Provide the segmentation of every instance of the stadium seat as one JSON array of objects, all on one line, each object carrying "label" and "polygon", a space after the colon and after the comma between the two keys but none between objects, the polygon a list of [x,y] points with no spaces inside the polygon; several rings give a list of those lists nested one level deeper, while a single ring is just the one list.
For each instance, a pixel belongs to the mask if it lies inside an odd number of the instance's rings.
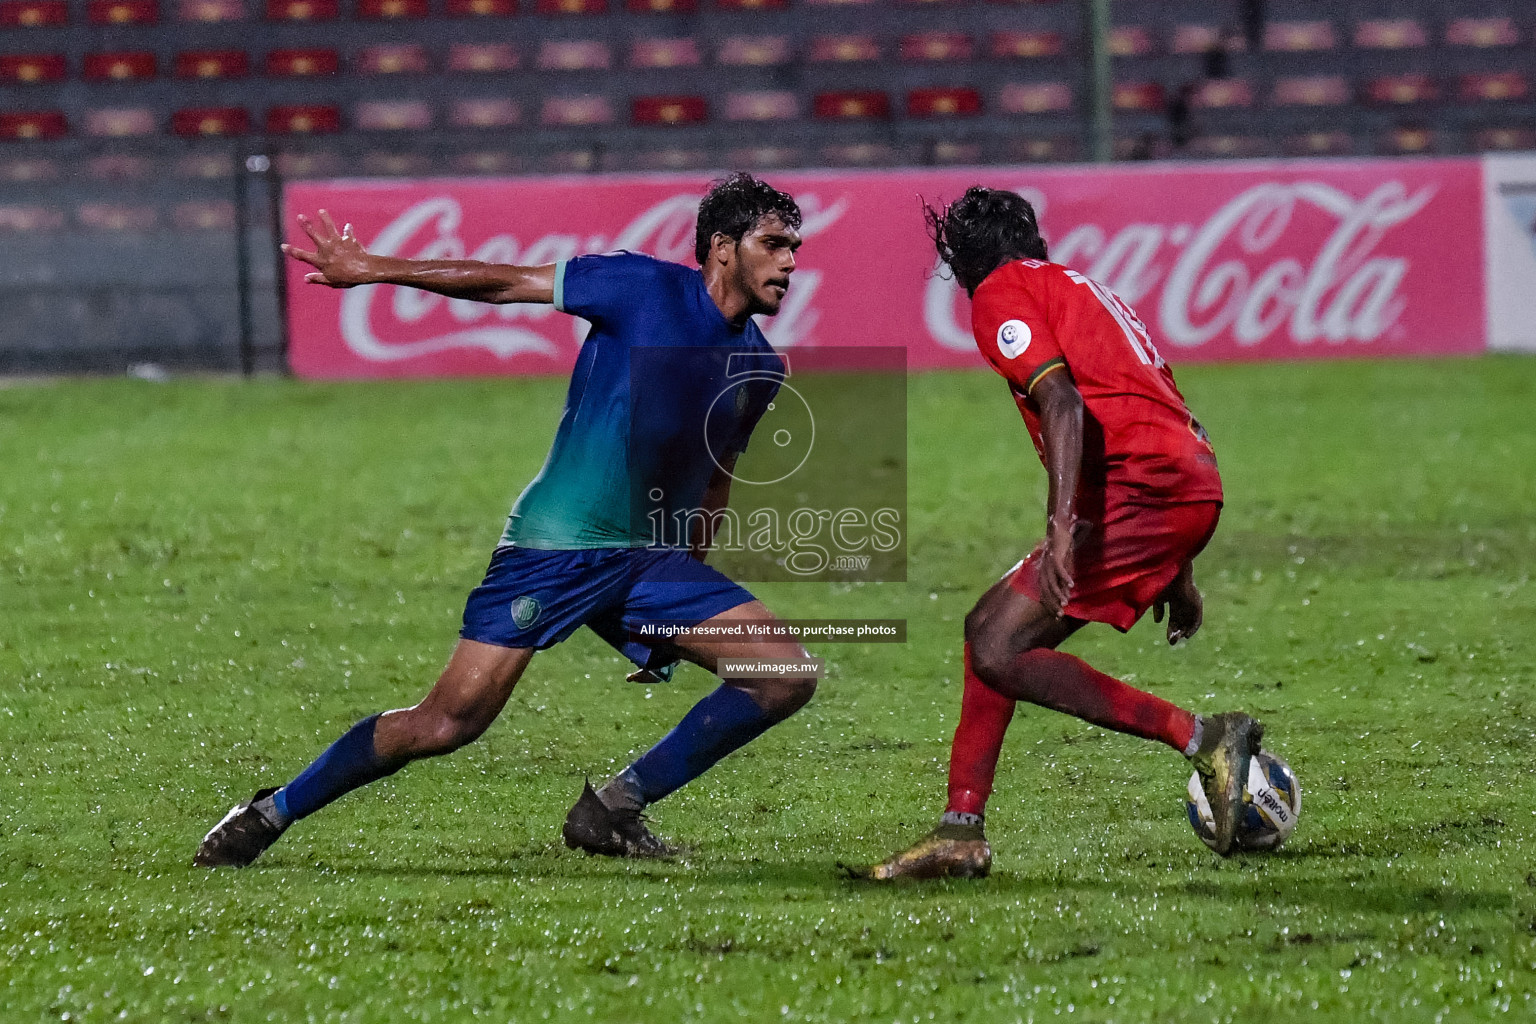
[{"label": "stadium seat", "polygon": [[693,14],[697,9],[697,0],[626,0],[626,9],[634,13]]},{"label": "stadium seat", "polygon": [[548,96],[542,102],[540,110],[540,123],[552,126],[578,126],[608,124],[615,120],[612,104],[608,97],[600,95]]},{"label": "stadium seat", "polygon": [[972,116],[981,112],[981,98],[978,90],[962,87],[924,88],[912,90],[906,96],[906,112],[909,117],[918,118]]},{"label": "stadium seat", "polygon": [[1458,79],[1457,95],[1462,102],[1525,100],[1531,96],[1531,81],[1525,74],[1514,71],[1464,74]]},{"label": "stadium seat", "polygon": [[75,220],[80,226],[89,230],[146,232],[155,229],[159,219],[158,212],[154,206],[142,204],[100,202],[84,202],[75,209]]},{"label": "stadium seat", "polygon": [[198,107],[179,110],[172,114],[171,122],[173,134],[185,137],[218,137],[243,135],[249,130],[250,120],[246,109],[238,107]]},{"label": "stadium seat", "polygon": [[544,40],[537,53],[536,64],[540,70],[571,71],[606,70],[612,66],[611,50],[606,42],[593,39],[576,40],[572,39]]},{"label": "stadium seat", "polygon": [[452,72],[481,73],[503,72],[517,69],[521,63],[518,51],[511,43],[458,43],[450,47],[447,58],[447,69]]},{"label": "stadium seat", "polygon": [[905,61],[922,62],[968,60],[972,56],[973,46],[971,37],[963,33],[953,32],[926,32],[906,35],[901,39],[898,50],[900,58]]},{"label": "stadium seat", "polygon": [[471,151],[454,154],[450,161],[450,168],[457,173],[464,174],[507,175],[523,173],[527,168],[527,161],[522,155],[502,151],[492,150],[490,151]]},{"label": "stadium seat", "polygon": [[426,18],[431,14],[428,0],[358,0],[357,13],[359,18],[365,20],[402,20]]},{"label": "stadium seat", "polygon": [[996,107],[1002,112],[1012,114],[1034,114],[1067,112],[1073,108],[1073,93],[1070,85],[1062,81],[1015,83],[1006,84],[999,92]]},{"label": "stadium seat", "polygon": [[608,7],[607,0],[537,0],[537,13],[548,15],[595,15],[606,14]]},{"label": "stadium seat", "polygon": [[1194,108],[1207,109],[1242,108],[1251,107],[1254,102],[1254,92],[1252,83],[1245,79],[1202,80],[1193,90],[1190,95],[1190,106]]},{"label": "stadium seat", "polygon": [[157,133],[159,127],[157,111],[146,107],[93,109],[85,112],[82,122],[83,134],[96,137],[119,138],[151,135]]},{"label": "stadium seat", "polygon": [[341,131],[341,116],[337,106],[324,104],[289,104],[274,106],[268,109],[265,124],[266,133],[273,135],[331,134]]},{"label": "stadium seat", "polygon": [[807,59],[814,62],[849,63],[875,61],[881,57],[880,45],[872,34],[821,35],[812,39]]},{"label": "stadium seat", "polygon": [[1282,143],[1282,149],[1288,156],[1312,156],[1349,155],[1355,152],[1354,139],[1346,131],[1315,131],[1287,137]]},{"label": "stadium seat", "polygon": [[796,166],[803,161],[803,152],[799,147],[779,145],[736,147],[725,154],[725,166],[759,170],[779,169]]},{"label": "stadium seat", "polygon": [[1378,76],[1365,84],[1364,96],[1368,102],[1378,105],[1407,105],[1431,102],[1438,97],[1438,86],[1428,75],[1420,73]]},{"label": "stadium seat", "polygon": [[1428,32],[1424,24],[1416,19],[1408,18],[1380,19],[1362,21],[1355,26],[1352,43],[1356,48],[1369,49],[1403,49],[1420,48],[1428,45]]},{"label": "stadium seat", "polygon": [[0,28],[36,28],[64,26],[69,23],[68,5],[66,0],[3,0],[0,4]]},{"label": "stadium seat", "polygon": [[288,179],[327,177],[334,177],[344,172],[351,165],[337,153],[326,151],[311,151],[307,152],[284,152],[277,154],[276,165],[280,174]]},{"label": "stadium seat", "polygon": [[1491,127],[1480,129],[1475,133],[1473,143],[1477,151],[1509,151],[1536,150],[1536,129],[1527,126],[1517,127]]},{"label": "stadium seat", "polygon": [[850,91],[832,91],[817,93],[813,101],[814,116],[819,119],[836,120],[853,120],[884,119],[890,116],[889,97],[883,92],[872,90],[854,90]]},{"label": "stadium seat", "polygon": [[0,54],[0,82],[25,84],[63,81],[67,76],[67,64],[64,54]]},{"label": "stadium seat", "polygon": [[249,73],[249,58],[244,50],[197,50],[182,52],[175,57],[174,72],[176,77],[184,79],[222,79],[243,77]]},{"label": "stadium seat", "polygon": [[631,118],[634,123],[644,125],[663,125],[701,123],[707,119],[707,105],[704,97],[684,95],[637,97],[631,103]]},{"label": "stadium seat", "polygon": [[82,76],[86,81],[125,81],[153,79],[156,75],[157,61],[155,53],[148,51],[88,53],[83,59]]},{"label": "stadium seat", "polygon": [[420,177],[428,175],[439,169],[430,156],[420,153],[375,150],[363,153],[359,161],[362,173],[375,176],[409,176]]},{"label": "stadium seat", "polygon": [[158,166],[154,160],[144,156],[127,153],[108,152],[94,156],[86,160],[84,169],[87,177],[95,180],[110,181],[119,181],[142,180],[154,176]]},{"label": "stadium seat", "polygon": [[232,230],[236,227],[237,215],[234,203],[228,200],[191,200],[178,203],[171,209],[171,222],[178,230],[189,231],[219,230],[224,231]]},{"label": "stadium seat", "polygon": [[413,43],[393,43],[369,46],[360,51],[355,62],[359,72],[370,75],[421,74],[431,71],[431,60],[424,45]]},{"label": "stadium seat", "polygon": [[746,11],[786,9],[789,5],[789,0],[715,0],[715,7],[724,10],[735,10]]},{"label": "stadium seat", "polygon": [[433,120],[432,110],[428,103],[420,100],[368,100],[357,103],[352,110],[352,124],[356,129],[364,131],[420,131],[430,127]]},{"label": "stadium seat", "polygon": [[1333,24],[1327,21],[1283,21],[1266,24],[1262,48],[1268,51],[1285,52],[1303,52],[1331,50],[1337,46],[1337,38]]},{"label": "stadium seat", "polygon": [[234,173],[235,165],[233,156],[226,152],[191,152],[180,157],[172,164],[173,171],[178,177],[204,179],[230,178]]},{"label": "stadium seat", "polygon": [[647,150],[611,149],[604,154],[603,167],[607,170],[640,171],[675,171],[694,170],[710,166],[713,161],[712,154],[707,150],[699,148],[671,147],[661,149]]},{"label": "stadium seat", "polygon": [[753,121],[794,120],[800,116],[800,103],[797,95],[789,91],[764,90],[730,93],[724,97],[724,119],[731,121]]},{"label": "stadium seat", "polygon": [[1247,39],[1240,33],[1230,32],[1217,25],[1207,24],[1179,24],[1173,29],[1169,49],[1171,53],[1179,55],[1195,55],[1204,54],[1219,46],[1229,53],[1247,52]]},{"label": "stadium seat", "polygon": [[1437,132],[1427,127],[1411,126],[1401,126],[1392,129],[1380,139],[1378,149],[1384,153],[1394,155],[1414,155],[1438,152],[1442,140]]},{"label": "stadium seat", "polygon": [[152,25],[158,23],[158,9],[156,0],[90,0],[88,7],[88,19],[91,24],[102,25]]},{"label": "stadium seat", "polygon": [[1268,155],[1270,151],[1269,141],[1261,136],[1221,134],[1200,135],[1190,140],[1184,151],[1188,155],[1200,158],[1251,158]]},{"label": "stadium seat", "polygon": [[1110,29],[1106,42],[1108,51],[1112,57],[1140,57],[1153,55],[1157,49],[1155,37],[1150,29],[1144,26],[1117,26]]},{"label": "stadium seat", "polygon": [[1138,82],[1136,83],[1117,83],[1113,86],[1111,100],[1114,109],[1124,111],[1162,112],[1166,105],[1166,91],[1161,84],[1153,82]]},{"label": "stadium seat", "polygon": [[887,165],[897,162],[898,156],[897,150],[889,144],[873,142],[855,142],[853,143],[837,143],[823,146],[820,151],[821,159],[830,166],[874,166]]},{"label": "stadium seat", "polygon": [[0,231],[8,231],[21,233],[29,233],[63,229],[66,223],[66,218],[63,212],[55,207],[37,204],[9,204],[0,206]]},{"label": "stadium seat", "polygon": [[449,108],[449,122],[453,127],[466,128],[506,128],[522,123],[523,113],[521,106],[514,100],[504,97],[487,98],[463,98],[455,100]]},{"label": "stadium seat", "polygon": [[1445,42],[1453,46],[1488,48],[1513,46],[1519,42],[1521,34],[1510,17],[1492,17],[1488,18],[1457,18],[1448,23],[1445,30]]},{"label": "stadium seat", "polygon": [[1342,76],[1303,76],[1283,77],[1275,80],[1269,101],[1276,106],[1343,106],[1352,101],[1352,90],[1348,81]]},{"label": "stadium seat", "polygon": [[974,165],[983,162],[984,147],[981,142],[973,140],[935,140],[929,146],[927,162],[938,165]]},{"label": "stadium seat", "polygon": [[309,77],[335,74],[339,67],[339,57],[336,50],[325,48],[276,49],[267,54],[265,65],[266,74],[275,77]]},{"label": "stadium seat", "polygon": [[513,15],[516,11],[516,0],[446,0],[444,9],[447,16],[459,18],[482,17],[503,17]]},{"label": "stadium seat", "polygon": [[597,156],[592,149],[583,147],[557,150],[541,154],[538,161],[538,167],[542,172],[559,174],[590,173],[598,168]]},{"label": "stadium seat", "polygon": [[339,0],[267,0],[267,18],[272,21],[312,22],[333,20],[339,16]]},{"label": "stadium seat", "polygon": [[629,67],[660,69],[698,66],[702,60],[696,39],[692,36],[662,38],[638,38],[631,43],[628,56]]},{"label": "stadium seat", "polygon": [[247,16],[244,0],[178,0],[177,11],[178,21],[194,23],[224,23],[244,20]]},{"label": "stadium seat", "polygon": [[1056,56],[1063,52],[1064,44],[1062,35],[1058,32],[1044,31],[999,31],[993,33],[989,40],[989,51],[992,57],[1007,59],[1021,58],[1032,59]]},{"label": "stadium seat", "polygon": [[793,59],[793,45],[788,35],[769,35],[765,36],[735,36],[724,38],[716,53],[716,60],[719,64],[731,66],[770,66],[788,63]]},{"label": "stadium seat", "polygon": [[23,156],[0,159],[0,180],[15,183],[37,182],[54,180],[60,177],[60,167],[57,161],[41,157]]}]

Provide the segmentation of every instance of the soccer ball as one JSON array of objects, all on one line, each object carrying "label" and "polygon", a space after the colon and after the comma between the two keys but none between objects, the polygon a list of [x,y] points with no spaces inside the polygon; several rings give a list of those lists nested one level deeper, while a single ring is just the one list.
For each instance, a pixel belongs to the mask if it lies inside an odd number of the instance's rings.
[{"label": "soccer ball", "polygon": [[[1298,781],[1286,761],[1262,749],[1250,762],[1249,776],[1244,789],[1244,816],[1237,829],[1234,848],[1247,851],[1271,850],[1279,847],[1295,829],[1301,808],[1301,794]],[[1208,847],[1216,848],[1212,813],[1198,774],[1194,773],[1188,781],[1186,807],[1189,820],[1196,833]]]}]

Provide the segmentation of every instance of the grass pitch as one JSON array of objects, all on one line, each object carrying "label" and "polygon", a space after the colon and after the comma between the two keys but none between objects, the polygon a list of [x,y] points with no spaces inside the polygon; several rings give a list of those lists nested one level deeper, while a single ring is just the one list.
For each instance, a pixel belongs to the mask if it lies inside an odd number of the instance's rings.
[{"label": "grass pitch", "polygon": [[1188,768],[1169,751],[1033,709],[1015,719],[988,824],[998,858],[990,881],[882,888],[838,880],[835,861],[872,861],[921,834],[941,810],[947,742],[959,711],[959,622],[974,597],[1032,543],[1042,520],[1043,477],[1002,385],[984,372],[923,375],[911,380],[910,584],[760,587],[782,615],[908,618],[909,645],[821,646],[833,673],[808,709],[655,810],[659,831],[698,846],[684,864],[640,865],[589,859],[561,847],[557,829],[585,774],[602,776],[650,744],[712,683],[695,669],[651,691],[624,684],[619,659],[589,635],[540,657],[485,740],[445,760],[420,764],[301,823],[251,871],[202,872],[187,867],[201,833],[257,783],[283,781],[362,714],[414,701],[437,674],[514,493],[541,463],[564,386],[555,380],[325,386],[274,381],[70,382],[0,392],[0,1020],[15,1021],[677,1021],[770,1020],[1409,1021],[1531,1019],[1536,1010],[1535,586],[1536,360],[1489,359],[1421,363],[1191,367],[1180,380],[1217,443],[1229,495],[1221,530],[1198,566],[1208,603],[1205,631],[1185,649],[1167,650],[1149,620],[1124,637],[1097,626],[1069,645],[1099,666],[1201,710],[1246,707],[1264,718],[1305,789],[1301,828],[1279,854],[1218,860],[1195,840],[1180,806]]}]

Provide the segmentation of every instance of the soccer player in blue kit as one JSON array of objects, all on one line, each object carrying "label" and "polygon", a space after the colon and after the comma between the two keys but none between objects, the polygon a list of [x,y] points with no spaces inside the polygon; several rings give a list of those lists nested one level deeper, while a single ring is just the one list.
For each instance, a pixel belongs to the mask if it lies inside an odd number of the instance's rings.
[{"label": "soccer player in blue kit", "polygon": [[[587,626],[649,673],[663,674],[680,658],[714,671],[720,658],[805,660],[806,651],[795,640],[721,636],[731,622],[772,622],[773,616],[753,595],[705,563],[712,512],[726,507],[733,463],[776,391],[786,367],[750,317],[777,313],[796,263],[801,215],[794,199],[743,172],[716,182],[700,204],[695,242],[700,271],[632,252],[589,255],[534,268],[465,260],[413,260],[373,255],[321,210],[318,222],[299,218],[315,249],[282,246],[284,253],[313,267],[306,281],[336,288],[382,282],[492,303],[549,303],[592,324],[577,361],[553,445],[542,470],[517,499],[483,581],[468,597],[459,641],[435,686],[417,705],[363,718],[285,786],[263,789],[231,810],[205,837],[194,859],[195,866],[248,866],[291,826],[347,792],[392,774],[414,760],[448,753],[478,738],[497,717],[534,655]],[[817,684],[809,672],[777,678],[729,680],[707,695],[659,742],[597,791],[589,783],[567,817],[562,834],[568,847],[610,856],[667,857],[677,852],[648,829],[643,811],[806,704]],[[653,536],[654,517],[699,510],[686,544],[665,545]],[[639,627],[646,622],[703,628],[669,642],[639,642]],[[774,372],[747,374],[748,384],[731,384],[745,366]]]}]

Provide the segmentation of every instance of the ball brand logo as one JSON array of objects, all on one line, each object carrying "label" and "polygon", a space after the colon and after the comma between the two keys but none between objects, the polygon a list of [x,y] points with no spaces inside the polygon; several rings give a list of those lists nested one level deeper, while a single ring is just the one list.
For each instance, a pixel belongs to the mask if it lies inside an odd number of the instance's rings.
[{"label": "ball brand logo", "polygon": [[542,611],[541,605],[535,598],[524,596],[511,601],[510,612],[514,623],[521,629],[529,628],[537,621]]},{"label": "ball brand logo", "polygon": [[997,335],[997,344],[999,349],[1007,359],[1016,359],[1027,350],[1032,339],[1032,333],[1029,325],[1019,320],[1008,320],[999,327]]}]

